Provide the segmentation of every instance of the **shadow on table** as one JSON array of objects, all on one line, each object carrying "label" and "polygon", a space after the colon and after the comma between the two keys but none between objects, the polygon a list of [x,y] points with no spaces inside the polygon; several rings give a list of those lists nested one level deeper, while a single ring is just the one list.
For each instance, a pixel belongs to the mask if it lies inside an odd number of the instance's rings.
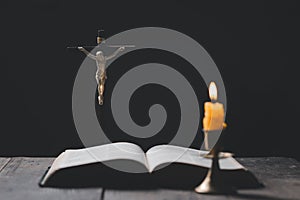
[{"label": "shadow on table", "polygon": [[[169,189],[192,190],[205,178],[208,169],[188,165],[180,164],[172,165],[151,173],[127,173],[112,169],[102,164],[92,164],[90,165],[85,165],[80,167],[70,168],[58,171],[47,180],[43,180],[41,186],[46,187],[73,188],[101,187],[109,189],[128,190],[160,189],[162,188]],[[224,181],[224,184],[230,184],[240,189],[259,188],[263,187],[258,181],[253,174],[246,170],[226,170],[221,173],[219,178]]]}]

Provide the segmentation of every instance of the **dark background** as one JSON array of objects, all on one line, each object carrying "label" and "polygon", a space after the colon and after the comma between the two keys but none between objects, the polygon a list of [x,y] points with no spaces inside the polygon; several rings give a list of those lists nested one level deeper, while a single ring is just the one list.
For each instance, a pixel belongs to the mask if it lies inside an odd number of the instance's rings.
[{"label": "dark background", "polygon": [[[97,29],[105,29],[104,36],[108,37],[128,29],[149,26],[165,27],[176,30],[188,35],[200,43],[208,52],[216,63],[222,75],[226,87],[228,107],[227,120],[229,127],[225,143],[226,148],[234,152],[239,156],[285,156],[299,158],[299,117],[300,113],[299,76],[299,43],[300,39],[299,22],[299,3],[295,1],[222,1],[218,2],[200,1],[88,1],[29,0],[25,2],[21,0],[7,1],[0,2],[1,32],[1,73],[0,86],[1,102],[0,106],[1,122],[0,156],[56,156],[65,149],[82,147],[73,122],[71,105],[72,89],[77,71],[85,56],[78,51],[66,51],[66,46],[80,44],[94,44]],[[121,72],[117,66],[126,65],[128,71],[134,59],[139,57],[140,64],[155,60],[168,64],[178,69],[177,63],[188,66],[183,60],[165,52],[153,52],[147,51],[122,56],[108,72],[107,94],[104,102],[109,102],[109,95],[118,77],[112,74]],[[176,116],[178,103],[167,89],[156,85],[152,88],[148,85],[138,90],[132,99],[139,109],[161,101],[162,105],[169,106],[168,115]],[[200,78],[194,77],[193,71],[188,67],[186,77],[191,79],[193,86],[199,93],[199,100],[201,104],[208,99],[205,86]],[[135,110],[131,103],[131,114],[140,125],[147,124],[146,114]],[[167,142],[172,136],[161,135],[148,144]],[[163,130],[167,133],[177,128],[176,117]],[[109,115],[109,107],[107,105],[96,111]],[[120,138],[114,136],[113,140],[134,140],[120,133]],[[148,95],[154,92],[161,95],[166,94],[166,99],[159,100],[156,95]],[[104,121],[104,127],[114,129],[114,123]],[[200,132],[192,146],[198,147]],[[147,145],[146,141],[140,141],[143,145]],[[147,55],[152,55],[150,60]]]}]

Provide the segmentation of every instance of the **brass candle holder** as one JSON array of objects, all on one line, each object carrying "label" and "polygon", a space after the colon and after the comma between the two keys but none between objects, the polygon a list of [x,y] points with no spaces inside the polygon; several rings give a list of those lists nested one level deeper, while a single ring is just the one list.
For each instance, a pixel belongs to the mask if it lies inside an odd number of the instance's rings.
[{"label": "brass candle holder", "polygon": [[[222,147],[222,140],[224,136],[221,132],[221,136],[220,136],[218,141],[214,147],[207,155],[204,156],[207,158],[212,159],[212,164],[210,169],[209,169],[205,178],[200,185],[195,188],[195,192],[203,194],[232,194],[236,193],[236,191],[235,187],[229,184],[223,179],[221,174],[222,170],[220,168],[219,164],[219,160],[225,158],[230,157],[233,155],[230,153],[221,153]],[[207,149],[208,147],[208,135],[209,133],[214,131],[206,131],[205,133],[204,144]]]}]

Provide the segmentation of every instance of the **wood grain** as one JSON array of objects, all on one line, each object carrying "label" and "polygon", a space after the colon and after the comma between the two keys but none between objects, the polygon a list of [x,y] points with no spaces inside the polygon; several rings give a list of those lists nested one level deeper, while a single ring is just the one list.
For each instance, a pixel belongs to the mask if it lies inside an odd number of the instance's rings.
[{"label": "wood grain", "polygon": [[139,191],[123,191],[109,190],[105,192],[104,199],[107,200],[140,200],[144,199],[151,200],[180,200],[184,199],[195,200],[224,200],[229,199],[229,196],[205,195],[201,195],[196,193],[192,191],[188,191],[168,190],[161,190]]},{"label": "wood grain", "polygon": [[0,158],[0,173],[1,171],[6,165],[10,160],[12,158]]},{"label": "wood grain", "polygon": [[20,158],[12,158],[0,172],[0,199],[7,199],[11,200],[20,199],[24,200],[47,199],[85,199],[90,200],[91,199],[99,200],[101,195],[101,188],[91,189],[68,189],[46,188],[40,188],[38,185],[39,180],[45,172],[47,168],[51,165],[54,159],[52,158]]},{"label": "wood grain", "polygon": [[103,199],[110,200],[134,200],[139,199],[160,200],[178,200],[182,199],[199,200],[227,200],[225,199],[236,200],[250,199],[257,200],[300,200],[300,163],[292,158],[238,158],[237,160],[255,174],[258,178],[267,187],[257,190],[240,190],[237,195],[201,195],[192,191],[170,190],[140,190],[136,191],[116,190],[103,190],[100,188],[76,189],[39,188],[38,182],[47,169],[52,163],[55,158],[36,158],[16,157],[14,158],[0,158],[0,199],[20,199],[24,200],[51,199],[59,199],[63,200],[68,199],[82,199],[86,200],[93,199],[99,200]]}]

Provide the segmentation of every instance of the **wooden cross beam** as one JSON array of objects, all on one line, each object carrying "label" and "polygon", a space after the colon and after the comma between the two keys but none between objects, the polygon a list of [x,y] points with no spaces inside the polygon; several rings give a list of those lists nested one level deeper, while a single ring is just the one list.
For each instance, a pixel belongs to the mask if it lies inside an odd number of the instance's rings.
[{"label": "wooden cross beam", "polygon": [[[105,38],[101,37],[101,34],[99,34],[105,30],[100,29],[102,30],[98,30],[97,41],[97,45],[89,45],[85,46],[87,45],[81,46],[70,46],[66,48],[69,49],[78,49],[78,47],[84,47],[82,48],[92,49],[100,46],[101,43],[105,43]],[[131,48],[135,47],[135,45],[131,45],[125,44],[127,45],[105,45],[108,47],[115,48],[124,47]]]}]

